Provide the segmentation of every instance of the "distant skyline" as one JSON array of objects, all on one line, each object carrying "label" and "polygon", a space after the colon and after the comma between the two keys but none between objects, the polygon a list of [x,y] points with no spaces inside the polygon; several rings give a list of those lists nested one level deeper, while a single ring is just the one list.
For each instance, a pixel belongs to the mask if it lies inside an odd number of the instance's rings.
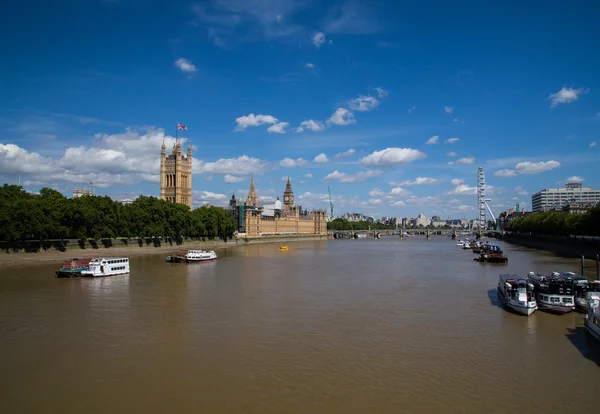
[{"label": "distant skyline", "polygon": [[16,184],[19,180],[29,192],[48,186],[71,196],[74,187],[94,185],[97,194],[122,199],[142,194],[159,196],[160,148],[164,139],[169,151],[174,142],[177,122],[188,127],[178,135],[193,145],[193,205],[226,205],[232,194],[245,198],[253,174],[259,196],[266,201],[282,195],[287,177],[291,177],[296,203],[306,208],[329,208],[328,185],[332,194],[336,215],[355,211],[369,216],[467,218],[476,217],[476,167],[485,167],[490,206],[496,215],[519,202],[523,210],[531,209],[531,194],[542,189],[560,187],[570,180],[600,189],[600,56],[595,52],[599,31],[600,3],[579,1],[546,3],[533,14],[519,2],[336,0],[226,0],[147,2],[136,0],[68,0],[57,4],[41,1],[14,2],[4,7],[0,20],[2,60],[0,71],[0,182]]}]

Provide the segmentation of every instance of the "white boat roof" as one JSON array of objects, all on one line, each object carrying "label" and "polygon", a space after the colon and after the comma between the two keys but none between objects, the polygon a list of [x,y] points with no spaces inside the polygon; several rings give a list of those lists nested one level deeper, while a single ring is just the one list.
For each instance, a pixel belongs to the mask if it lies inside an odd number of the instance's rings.
[{"label": "white boat roof", "polygon": [[129,260],[129,258],[123,257],[106,257],[102,258],[96,258],[90,259],[93,261],[113,260]]}]

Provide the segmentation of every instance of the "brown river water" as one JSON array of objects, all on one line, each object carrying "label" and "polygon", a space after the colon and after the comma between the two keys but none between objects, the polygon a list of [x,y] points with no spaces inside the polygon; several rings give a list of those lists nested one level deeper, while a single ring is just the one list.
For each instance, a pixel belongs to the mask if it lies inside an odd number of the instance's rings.
[{"label": "brown river water", "polygon": [[417,236],[403,241],[394,238],[290,243],[287,253],[270,243],[220,251],[218,261],[198,264],[166,263],[164,254],[131,258],[131,275],[92,279],[55,279],[54,272],[60,264],[0,269],[0,413],[413,413],[600,412],[600,347],[583,328],[581,314],[552,315],[538,311],[529,318],[510,313],[498,306],[496,287],[499,272],[578,271],[579,261],[500,243],[509,257],[509,265],[482,264],[472,260],[474,253],[457,248],[452,240],[440,235],[429,241]]}]

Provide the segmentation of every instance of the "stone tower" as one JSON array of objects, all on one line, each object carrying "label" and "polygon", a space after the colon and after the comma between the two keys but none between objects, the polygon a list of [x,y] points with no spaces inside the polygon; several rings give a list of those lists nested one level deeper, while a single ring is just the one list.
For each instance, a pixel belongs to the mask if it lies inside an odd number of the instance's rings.
[{"label": "stone tower", "polygon": [[284,211],[287,212],[291,210],[294,206],[294,194],[291,187],[291,183],[289,177],[288,178],[285,189],[284,194]]},{"label": "stone tower", "polygon": [[257,208],[260,207],[260,200],[257,195],[255,188],[254,179],[252,176],[252,178],[248,195],[246,201],[246,207],[253,207]]},{"label": "stone tower", "polygon": [[160,198],[167,201],[187,205],[191,210],[192,206],[192,149],[188,142],[187,156],[183,154],[180,140],[178,139],[173,147],[171,154],[167,156],[164,140],[161,149],[160,174]]}]

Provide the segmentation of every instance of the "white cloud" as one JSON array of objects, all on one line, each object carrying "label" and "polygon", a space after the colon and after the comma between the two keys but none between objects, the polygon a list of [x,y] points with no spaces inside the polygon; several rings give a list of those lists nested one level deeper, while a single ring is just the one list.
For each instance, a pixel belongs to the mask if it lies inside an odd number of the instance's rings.
[{"label": "white cloud", "polygon": [[427,177],[418,177],[413,181],[407,180],[402,182],[397,185],[402,186],[411,186],[430,185],[436,184],[442,181],[440,180],[435,178]]},{"label": "white cloud", "polygon": [[335,156],[335,158],[341,158],[346,157],[352,155],[356,152],[353,148],[351,148],[346,151],[338,153]]},{"label": "white cloud", "polygon": [[299,158],[295,160],[288,157],[287,157],[283,159],[279,163],[281,167],[293,168],[294,167],[305,165],[309,162],[302,158]]},{"label": "white cloud", "polygon": [[590,148],[592,148],[596,146],[598,144],[595,142],[591,142],[589,145]]},{"label": "white cloud", "polygon": [[315,132],[322,131],[326,128],[323,122],[310,119],[311,120],[306,120],[301,122],[300,127],[297,128],[297,131],[300,132],[304,131],[304,129],[315,131]]},{"label": "white cloud", "polygon": [[314,45],[318,48],[320,48],[326,41],[326,37],[324,33],[322,32],[316,32],[312,37],[312,41]]},{"label": "white cloud", "polygon": [[368,195],[372,197],[376,197],[383,196],[385,193],[381,190],[377,188],[373,188],[373,189],[369,191]]},{"label": "white cloud", "polygon": [[452,185],[457,186],[465,182],[464,181],[463,179],[452,179],[451,182]]},{"label": "white cloud", "polygon": [[519,195],[526,196],[529,194],[522,186],[517,186],[513,191],[519,194]]},{"label": "white cloud", "polygon": [[330,124],[336,125],[343,126],[351,124],[356,123],[356,120],[353,113],[348,110],[344,108],[338,108],[334,113],[327,121]]},{"label": "white cloud", "polygon": [[415,149],[407,148],[401,148],[393,147],[378,151],[376,151],[367,156],[360,159],[359,162],[364,165],[389,166],[396,166],[405,164],[427,157],[424,153]]},{"label": "white cloud", "polygon": [[408,111],[409,114],[416,109],[416,106],[413,106],[409,108]]},{"label": "white cloud", "polygon": [[376,199],[372,198],[365,202],[361,202],[360,205],[363,206],[374,205],[378,205],[382,203],[382,200],[380,199]]},{"label": "white cloud", "polygon": [[457,155],[457,153],[453,151],[450,152],[449,153],[448,151],[447,156],[452,157],[456,157]]},{"label": "white cloud", "polygon": [[369,178],[379,176],[384,172],[380,170],[371,170],[361,171],[357,173],[353,174],[343,173],[336,170],[328,175],[324,178],[324,181],[339,181],[343,183],[352,183],[357,182],[364,181]]},{"label": "white cloud", "polygon": [[315,156],[314,160],[313,158],[313,163],[327,163],[329,160],[325,153],[320,153],[319,155]]},{"label": "white cloud", "polygon": [[505,177],[513,177],[517,175],[516,171],[508,169],[502,169],[504,170],[499,170],[494,172],[493,174],[494,176]]},{"label": "white cloud", "polygon": [[429,138],[429,139],[424,143],[428,145],[437,144],[439,140],[439,136],[433,136]]},{"label": "white cloud", "polygon": [[306,173],[304,177],[307,178],[313,178],[313,175],[310,173]]},{"label": "white cloud", "polygon": [[236,176],[229,174],[225,174],[224,177],[224,182],[227,183],[237,183],[246,180],[246,178],[241,176]]},{"label": "white cloud", "polygon": [[259,126],[265,124],[276,124],[279,120],[271,115],[264,115],[260,114],[255,116],[252,112],[251,114],[244,116],[236,118],[237,127],[236,128],[237,131],[245,130],[249,126]]},{"label": "white cloud", "polygon": [[374,89],[377,91],[378,95],[379,98],[382,99],[389,95],[389,94],[384,88],[380,87],[375,87]]},{"label": "white cloud", "polygon": [[378,99],[372,96],[366,96],[360,95],[360,96],[350,101],[349,104],[350,109],[357,111],[369,111],[375,109],[381,103]]},{"label": "white cloud", "polygon": [[447,195],[476,195],[477,193],[477,189],[476,187],[472,187],[465,184],[459,184],[452,190],[447,193]]},{"label": "white cloud", "polygon": [[474,164],[475,160],[475,158],[473,157],[464,157],[454,161],[453,161],[448,162],[448,164],[453,165],[470,165]]},{"label": "white cloud", "polygon": [[456,199],[452,199],[448,201],[448,204],[452,204],[452,205],[456,204],[460,204],[461,202],[460,200]]},{"label": "white cloud", "polygon": [[459,212],[464,212],[471,211],[475,210],[475,207],[470,205],[461,205],[456,208],[456,210]]},{"label": "white cloud", "polygon": [[548,98],[551,102],[551,109],[562,103],[567,104],[576,101],[580,96],[588,91],[583,88],[577,89],[562,87],[558,92],[550,94]]},{"label": "white cloud", "polygon": [[175,61],[175,66],[177,66],[182,72],[191,73],[196,72],[197,70],[196,66],[193,64],[188,60],[184,58],[180,58]]},{"label": "white cloud", "polygon": [[564,182],[569,183],[581,183],[586,181],[587,180],[583,177],[577,176],[573,176],[565,179]]},{"label": "white cloud", "polygon": [[304,65],[307,68],[311,68],[311,69],[315,67],[316,66],[312,63],[308,62]]},{"label": "white cloud", "polygon": [[227,199],[227,197],[225,194],[215,193],[207,191],[194,191],[193,193],[193,197],[196,196],[201,200],[204,201],[221,201]]},{"label": "white cloud", "polygon": [[449,114],[453,113],[453,107],[447,106],[445,106],[444,109],[445,113]]},{"label": "white cloud", "polygon": [[289,122],[278,122],[278,123],[271,125],[267,130],[267,132],[275,133],[279,133],[281,134],[286,133],[285,127],[286,129],[289,125]]},{"label": "white cloud", "polygon": [[226,159],[222,158],[212,162],[206,162],[194,159],[193,166],[193,173],[210,174],[227,174],[239,176],[245,176],[253,174],[260,174],[266,170],[267,163],[257,158],[250,157],[246,155],[243,155],[238,157]]},{"label": "white cloud", "polygon": [[406,206],[406,204],[405,202],[400,200],[401,201],[396,201],[389,204],[391,206],[398,207],[402,207]]},{"label": "white cloud", "polygon": [[445,141],[445,143],[450,144],[460,141],[460,139],[456,137],[452,137],[454,138],[450,138]]},{"label": "white cloud", "polygon": [[395,196],[403,196],[410,195],[411,193],[405,189],[404,189],[400,187],[395,187],[390,191],[390,195]]}]

